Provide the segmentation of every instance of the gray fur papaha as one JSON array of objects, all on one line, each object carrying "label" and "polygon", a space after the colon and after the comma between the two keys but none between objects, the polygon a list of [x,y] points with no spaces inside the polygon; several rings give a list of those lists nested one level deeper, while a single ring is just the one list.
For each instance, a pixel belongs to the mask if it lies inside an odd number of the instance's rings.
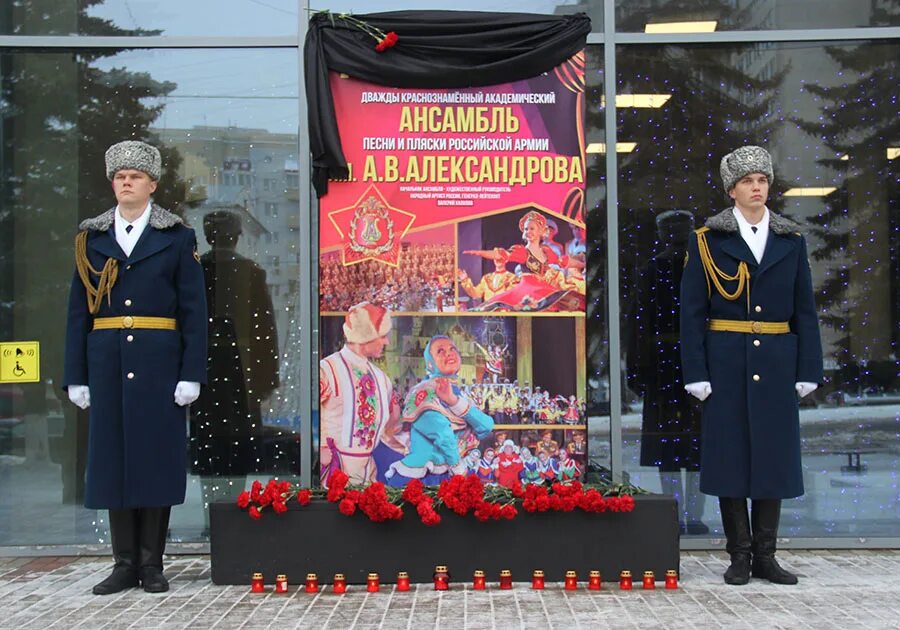
[{"label": "gray fur papaha", "polygon": [[147,173],[152,179],[159,180],[161,173],[161,154],[155,147],[140,141],[124,141],[113,145],[105,153],[106,173],[109,180],[113,179],[116,172],[125,169],[133,169]]},{"label": "gray fur papaha", "polygon": [[739,148],[723,157],[720,166],[720,172],[726,192],[730,191],[741,178],[753,173],[761,173],[766,175],[771,186],[774,176],[771,155],[761,147],[751,145]]}]

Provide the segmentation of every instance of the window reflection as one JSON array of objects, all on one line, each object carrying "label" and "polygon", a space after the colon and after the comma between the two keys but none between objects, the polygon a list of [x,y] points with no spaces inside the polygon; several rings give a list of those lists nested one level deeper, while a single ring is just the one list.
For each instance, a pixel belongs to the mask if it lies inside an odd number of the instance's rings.
[{"label": "window reflection", "polygon": [[[829,46],[814,44],[765,44],[724,47],[627,47],[618,52],[620,94],[671,95],[661,106],[639,107],[639,98],[621,102],[617,112],[619,140],[635,143],[630,153],[619,153],[620,284],[623,305],[630,305],[621,317],[625,346],[626,414],[622,417],[626,466],[633,480],[649,489],[682,495],[682,519],[689,523],[702,507],[703,495],[693,496],[686,476],[678,489],[665,478],[666,454],[679,456],[680,469],[691,470],[692,448],[670,430],[690,418],[689,402],[662,410],[660,400],[672,404],[682,396],[679,373],[664,379],[677,357],[670,336],[672,320],[677,315],[677,266],[663,264],[677,249],[669,229],[660,230],[660,223],[691,215],[697,227],[728,205],[718,176],[718,160],[726,153],[744,144],[762,144],[774,155],[776,180],[768,207],[805,225],[824,345],[827,383],[802,401],[800,414],[806,496],[784,504],[783,529],[794,536],[896,535],[897,496],[892,481],[898,462],[891,445],[900,413],[900,381],[897,368],[898,292],[897,234],[900,223],[896,158],[890,158],[897,113],[894,100],[896,44],[856,42]],[[712,501],[703,512],[707,524],[720,527]]]},{"label": "window reflection", "polygon": [[[884,1],[857,3],[840,0],[816,0],[813,11],[809,0],[708,0],[685,2],[678,0],[616,0],[616,30],[620,32],[647,32],[647,24],[658,26],[657,32],[707,32],[714,31],[800,29],[893,26],[900,24],[900,10],[894,2]],[[592,0],[591,4],[601,4],[599,0]]]},{"label": "window reflection", "polygon": [[0,35],[15,35],[172,36],[281,36],[297,34],[300,14],[306,3],[299,0],[272,0],[268,2],[257,2],[253,0],[193,0],[189,2],[174,0],[103,0],[88,2],[72,0],[20,0],[9,3],[0,13]]},{"label": "window reflection", "polygon": [[[609,342],[607,270],[606,170],[604,156],[588,151],[586,165],[586,225],[587,229],[586,314],[587,398],[589,460],[601,475],[609,476],[611,467],[610,430]],[[587,147],[604,141],[604,121],[602,111],[589,105],[599,103],[603,90],[603,46],[588,46],[586,50],[586,89],[588,108],[585,121]]]},{"label": "window reflection", "polygon": [[[78,221],[102,213],[115,203],[102,164],[106,147],[124,138],[140,138],[160,147],[165,168],[154,200],[183,216],[196,231],[209,287],[212,382],[185,428],[191,434],[187,502],[172,512],[172,540],[199,540],[205,526],[205,500],[235,496],[252,478],[299,474],[299,345],[293,337],[299,301],[299,173],[296,130],[298,99],[296,50],[246,50],[22,52],[0,54],[0,103],[6,119],[0,137],[0,331],[2,339],[40,341],[42,382],[0,386],[0,489],[8,499],[0,509],[0,518],[10,526],[0,529],[0,545],[95,543],[106,539],[105,514],[82,508],[87,437],[87,413],[76,411],[60,388],[67,290],[73,271],[73,243]],[[225,59],[234,75],[221,70]]]}]

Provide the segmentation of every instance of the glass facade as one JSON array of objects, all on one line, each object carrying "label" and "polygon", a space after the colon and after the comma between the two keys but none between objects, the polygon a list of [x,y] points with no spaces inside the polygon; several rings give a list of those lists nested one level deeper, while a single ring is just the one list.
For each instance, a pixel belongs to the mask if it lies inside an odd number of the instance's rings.
[{"label": "glass facade", "polygon": [[[898,542],[897,429],[900,418],[900,213],[897,75],[900,29],[867,37],[869,27],[896,27],[900,21],[895,2],[823,2],[817,11],[803,10],[802,2],[586,2],[489,3],[468,7],[435,0],[417,8],[592,14],[596,42],[606,7],[616,16],[610,31],[629,35],[628,45],[604,39],[615,51],[615,72],[605,73],[604,44],[588,45],[587,180],[589,258],[587,324],[590,455],[595,471],[679,497],[685,533],[701,545],[722,535],[716,502],[698,493],[699,411],[680,391],[677,327],[678,289],[685,233],[727,205],[718,176],[718,159],[746,142],[765,145],[774,156],[776,179],[768,206],[806,225],[825,355],[826,383],[801,405],[805,496],[784,503],[782,535],[850,545]],[[6,4],[0,14],[0,342],[40,341],[40,380],[0,386],[0,535],[0,546],[87,545],[107,542],[106,513],[82,508],[88,413],[76,410],[60,387],[67,297],[73,270],[73,238],[79,221],[100,213],[115,203],[102,169],[105,147],[124,138],[142,138],[162,148],[165,170],[156,201],[180,213],[196,231],[210,307],[210,384],[185,420],[188,490],[186,505],[173,509],[171,540],[184,543],[206,542],[208,501],[229,500],[256,478],[309,476],[317,467],[302,464],[301,445],[316,453],[314,384],[304,374],[317,374],[317,289],[315,200],[309,198],[309,158],[302,152],[305,106],[300,84],[303,2],[156,3],[114,0],[72,3],[33,0]],[[701,32],[673,43],[639,42],[646,22],[716,21],[716,31],[744,31],[740,42],[707,42]],[[813,42],[751,41],[754,30],[823,29]],[[609,171],[605,88],[614,81],[616,156]],[[409,8],[397,3],[328,2],[323,9],[374,12]],[[148,35],[179,36],[181,48],[141,45]],[[105,36],[133,37],[133,46],[103,48]],[[65,48],[47,48],[43,35],[66,35]],[[240,42],[240,37],[259,38],[250,49]],[[199,39],[221,37],[213,49]],[[855,30],[829,37],[831,28]]]},{"label": "glass facade", "polygon": [[893,61],[900,52],[897,43],[854,41],[826,44],[762,44],[727,46],[631,46],[617,50],[617,93],[657,95],[655,106],[617,108],[619,143],[628,143],[628,153],[619,153],[619,280],[623,309],[619,314],[624,340],[622,431],[624,467],[636,485],[681,496],[687,533],[705,533],[706,522],[718,527],[717,502],[696,492],[701,445],[699,403],[682,391],[678,340],[679,285],[689,231],[727,206],[715,160],[739,145],[764,144],[774,157],[775,181],[767,207],[806,226],[825,357],[826,383],[802,402],[800,419],[806,495],[785,503],[781,529],[784,536],[887,536],[897,532],[896,458],[895,444],[900,386],[897,371],[900,207],[896,153],[897,105],[893,93],[898,80]]}]

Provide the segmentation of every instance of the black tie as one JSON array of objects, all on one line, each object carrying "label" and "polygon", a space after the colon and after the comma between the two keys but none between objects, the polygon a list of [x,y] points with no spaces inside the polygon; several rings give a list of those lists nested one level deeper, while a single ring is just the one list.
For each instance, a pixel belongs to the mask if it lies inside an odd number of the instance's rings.
[{"label": "black tie", "polygon": [[[133,228],[133,225],[129,225],[131,224],[127,225],[125,229],[126,233],[130,233]],[[757,228],[753,228],[755,232],[755,230]]]},{"label": "black tie", "polygon": [[[754,234],[756,234],[758,229],[757,227],[753,226],[751,226],[751,229]],[[131,227],[130,225],[129,228]]]}]

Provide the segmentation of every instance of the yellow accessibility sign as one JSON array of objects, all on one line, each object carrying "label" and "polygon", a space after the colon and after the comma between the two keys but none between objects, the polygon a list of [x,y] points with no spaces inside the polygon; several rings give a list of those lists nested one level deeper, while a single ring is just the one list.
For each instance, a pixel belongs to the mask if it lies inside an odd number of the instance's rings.
[{"label": "yellow accessibility sign", "polygon": [[13,383],[36,382],[40,381],[40,360],[39,341],[26,341],[24,342],[0,342],[0,383]]}]

